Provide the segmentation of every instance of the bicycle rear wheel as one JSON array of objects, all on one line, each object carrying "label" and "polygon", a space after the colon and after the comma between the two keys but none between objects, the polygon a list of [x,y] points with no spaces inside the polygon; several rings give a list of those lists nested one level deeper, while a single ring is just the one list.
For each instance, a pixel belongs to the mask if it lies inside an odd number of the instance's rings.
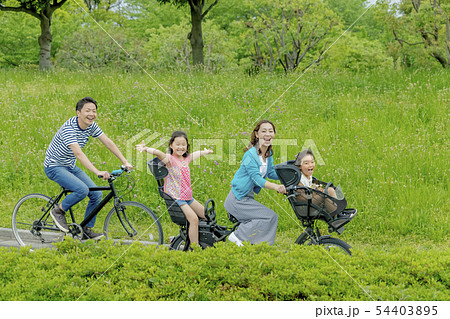
[{"label": "bicycle rear wheel", "polygon": [[50,247],[52,243],[59,242],[64,239],[65,234],[58,229],[54,223],[48,212],[54,207],[50,202],[51,198],[42,194],[29,194],[20,199],[15,206],[12,215],[12,227],[13,233],[20,246],[32,246],[33,248]]},{"label": "bicycle rear wheel", "polygon": [[329,237],[325,237],[327,238],[320,238],[319,240],[319,244],[323,246],[326,250],[330,250],[343,251],[349,255],[351,256],[351,252],[350,250],[351,246],[344,241],[337,238]]},{"label": "bicycle rear wheel", "polygon": [[142,242],[144,244],[154,244],[159,245],[163,244],[163,233],[162,228],[157,216],[146,206],[140,203],[131,201],[118,203],[117,208],[113,208],[108,214],[105,220],[104,227],[104,232],[107,239],[112,239],[116,242],[122,242],[126,244],[130,244],[136,241]]},{"label": "bicycle rear wheel", "polygon": [[192,250],[190,247],[190,243],[186,243],[186,241],[181,235],[177,235],[172,241],[170,244],[169,249],[172,250],[179,250],[183,251]]}]

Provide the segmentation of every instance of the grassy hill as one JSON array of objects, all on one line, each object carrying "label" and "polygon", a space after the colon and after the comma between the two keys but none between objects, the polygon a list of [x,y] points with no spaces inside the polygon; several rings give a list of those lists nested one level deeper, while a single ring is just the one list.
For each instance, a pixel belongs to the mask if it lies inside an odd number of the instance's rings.
[{"label": "grassy hill", "polygon": [[[146,204],[160,216],[166,239],[178,231],[171,222],[157,193],[155,181],[145,167],[146,158],[133,149],[143,139],[164,151],[168,145],[165,139],[175,130],[187,131],[193,151],[212,146],[214,153],[191,166],[194,196],[203,203],[210,197],[217,202],[219,223],[229,224],[223,206],[231,180],[238,167],[251,131],[259,120],[265,118],[274,122],[277,130],[274,163],[290,159],[305,146],[312,146],[318,161],[315,175],[320,179],[342,186],[350,206],[358,209],[358,215],[339,237],[353,245],[354,257],[338,261],[339,266],[322,250],[311,247],[291,247],[301,230],[299,223],[283,196],[271,191],[262,191],[258,199],[279,214],[278,236],[274,246],[247,247],[251,258],[272,265],[269,271],[255,265],[248,266],[255,272],[266,271],[274,282],[281,278],[283,262],[293,268],[296,260],[309,257],[311,262],[299,261],[299,267],[320,277],[319,267],[328,267],[350,282],[347,288],[338,288],[338,281],[317,281],[317,287],[331,286],[339,292],[327,294],[325,289],[311,290],[275,295],[260,293],[263,289],[251,284],[246,287],[251,293],[240,294],[238,299],[381,300],[417,299],[432,300],[448,300],[449,232],[448,220],[449,214],[448,185],[450,78],[446,71],[389,72],[364,74],[344,73],[308,73],[285,76],[262,74],[252,77],[239,74],[147,74],[64,72],[41,73],[24,70],[0,70],[0,107],[3,111],[0,129],[0,190],[2,205],[0,212],[0,227],[10,227],[11,212],[17,200],[28,193],[37,192],[53,195],[59,187],[45,177],[43,167],[45,152],[54,134],[68,118],[75,115],[75,103],[84,96],[91,96],[99,102],[97,123],[136,167],[134,174],[137,186],[128,197]],[[201,278],[222,286],[223,295],[202,292],[200,296],[173,292],[168,295],[124,294],[123,299],[226,299],[233,299],[227,291],[242,290],[231,281],[226,284],[218,277]],[[205,262],[205,257],[218,262],[212,255],[230,254],[240,259],[246,259],[234,246],[220,245],[217,249],[174,257],[176,265],[196,261],[209,271],[217,266]],[[91,141],[84,150],[88,157],[104,170],[114,170],[120,163],[97,141]],[[80,249],[77,243],[67,243],[65,250],[42,252],[48,258],[70,258],[72,249]],[[158,282],[167,275],[143,269],[139,276]],[[88,286],[96,272],[94,265],[93,272],[81,277],[79,284]],[[34,258],[30,255],[3,251],[1,255],[14,255],[7,258]],[[23,287],[23,299],[41,299]],[[11,277],[2,276],[2,287],[9,287]],[[80,221],[84,213],[85,201],[77,210]],[[100,230],[105,213],[98,218],[96,227]],[[148,253],[163,260],[167,253]],[[16,299],[14,295],[2,294],[2,299]],[[426,274],[409,276],[420,268]],[[116,299],[113,295],[104,294],[102,299]],[[96,251],[96,247],[88,245],[82,249]],[[378,292],[368,295],[362,287]],[[289,249],[294,252],[286,255],[278,253]],[[240,266],[230,260],[232,268]],[[373,275],[363,275],[367,271],[373,271]],[[431,263],[432,256],[441,256]]]}]

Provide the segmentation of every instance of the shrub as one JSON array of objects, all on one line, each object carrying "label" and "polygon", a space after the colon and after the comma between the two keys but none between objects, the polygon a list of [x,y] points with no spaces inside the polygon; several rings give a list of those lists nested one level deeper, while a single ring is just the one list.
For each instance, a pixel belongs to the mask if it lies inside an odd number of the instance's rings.
[{"label": "shrub", "polygon": [[448,300],[449,277],[443,269],[448,268],[449,256],[443,253],[444,247],[435,247],[431,249],[405,248],[383,251],[371,248],[355,250],[353,258],[338,252],[326,252],[321,247],[301,246],[292,245],[288,250],[278,250],[265,244],[249,245],[240,248],[230,243],[219,243],[216,247],[204,250],[196,249],[192,252],[170,251],[165,247],[145,246],[135,244],[130,246],[114,245],[111,241],[79,243],[71,239],[57,245],[58,250],[41,249],[31,252],[23,247],[19,252],[2,250],[2,259],[0,263],[0,285],[2,300],[401,300]]},{"label": "shrub", "polygon": [[68,69],[78,69],[83,68],[89,70],[104,68],[109,68],[127,70],[139,69],[139,65],[135,62],[142,63],[141,55],[138,42],[127,37],[124,32],[116,28],[110,31],[114,36],[114,39],[106,35],[104,31],[98,28],[83,28],[79,31],[64,39],[56,56],[56,65]]},{"label": "shrub", "polygon": [[365,72],[370,70],[392,68],[394,67],[393,59],[387,55],[382,45],[377,40],[370,41],[363,38],[358,38],[350,34],[346,34],[329,49],[322,63],[324,67],[334,70],[342,70],[344,69],[359,72]]}]

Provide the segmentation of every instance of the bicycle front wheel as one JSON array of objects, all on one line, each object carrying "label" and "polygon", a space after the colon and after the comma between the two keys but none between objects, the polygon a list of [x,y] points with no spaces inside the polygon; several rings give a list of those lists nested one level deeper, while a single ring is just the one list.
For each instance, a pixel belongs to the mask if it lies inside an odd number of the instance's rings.
[{"label": "bicycle front wheel", "polygon": [[53,207],[50,202],[51,198],[42,194],[29,194],[20,199],[15,206],[12,215],[12,227],[13,233],[20,246],[32,246],[33,248],[50,247],[52,243],[63,241],[65,234],[57,228],[49,214],[49,212]]},{"label": "bicycle front wheel", "polygon": [[128,244],[138,241],[144,244],[154,244],[159,245],[163,244],[163,233],[161,225],[156,214],[143,204],[131,201],[130,201],[120,203],[107,214],[104,225],[104,232],[107,239],[112,239],[116,242],[121,242]]},{"label": "bicycle front wheel", "polygon": [[310,238],[310,235],[305,231],[303,231],[297,239],[296,238],[295,244],[302,245]]}]

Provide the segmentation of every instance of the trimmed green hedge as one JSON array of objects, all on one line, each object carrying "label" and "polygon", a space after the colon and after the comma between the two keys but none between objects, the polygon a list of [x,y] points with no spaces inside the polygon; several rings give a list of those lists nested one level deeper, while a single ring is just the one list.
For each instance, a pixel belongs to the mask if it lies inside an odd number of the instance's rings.
[{"label": "trimmed green hedge", "polygon": [[110,241],[81,243],[69,239],[58,245],[58,250],[41,249],[34,251],[22,248],[19,252],[1,248],[0,275],[1,300],[449,300],[449,255],[446,247],[404,247],[384,249],[370,247],[353,250],[353,258],[339,252],[327,252],[320,247],[310,247],[293,245],[284,251],[263,244],[250,245],[240,248],[230,243],[219,243],[215,248],[203,250],[199,249],[187,253],[169,250],[165,247],[135,245],[130,246],[114,245]]}]

